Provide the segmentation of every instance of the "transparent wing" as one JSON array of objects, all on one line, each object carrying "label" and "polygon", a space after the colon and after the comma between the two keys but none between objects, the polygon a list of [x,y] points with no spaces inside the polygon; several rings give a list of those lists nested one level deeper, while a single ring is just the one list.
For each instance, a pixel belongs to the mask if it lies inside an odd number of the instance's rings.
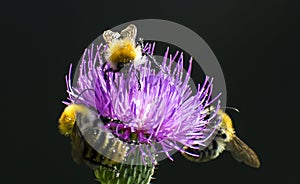
[{"label": "transparent wing", "polygon": [[137,27],[135,25],[131,24],[130,25],[125,28],[125,29],[120,32],[122,33],[120,33],[122,38],[127,38],[131,40],[135,41],[137,33]]},{"label": "transparent wing", "polygon": [[71,140],[72,150],[71,152],[73,160],[79,165],[83,163],[83,151],[84,147],[83,142],[79,128],[75,125],[73,129],[73,131],[71,135],[70,136]]},{"label": "transparent wing", "polygon": [[227,150],[231,151],[233,158],[240,162],[242,162],[249,166],[256,168],[260,167],[260,162],[257,155],[256,154],[253,150],[240,139],[236,136],[234,135],[232,140],[227,144]]},{"label": "transparent wing", "polygon": [[120,36],[121,35],[117,32],[114,32],[110,30],[105,31],[103,33],[103,37],[107,44],[109,44],[113,42],[119,38]]},{"label": "transparent wing", "polygon": [[82,133],[81,134],[81,130],[85,129],[87,127],[92,126],[94,122],[96,119],[96,113],[95,111],[84,106],[79,109],[81,110],[76,111],[76,122],[73,128],[71,135],[70,134],[72,149],[72,156],[74,161],[78,164],[82,164],[83,162],[83,152],[85,145]]}]

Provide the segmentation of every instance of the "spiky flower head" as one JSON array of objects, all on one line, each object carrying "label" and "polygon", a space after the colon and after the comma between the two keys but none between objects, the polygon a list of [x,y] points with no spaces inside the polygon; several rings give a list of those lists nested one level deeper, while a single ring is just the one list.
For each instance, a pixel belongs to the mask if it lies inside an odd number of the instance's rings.
[{"label": "spiky flower head", "polygon": [[[163,157],[157,158],[162,155],[172,160],[171,154],[175,151],[186,152],[182,147],[185,146],[195,149],[206,147],[214,133],[215,129],[219,122],[213,113],[208,120],[205,109],[218,99],[219,95],[212,99],[212,80],[207,77],[202,85],[198,84],[197,92],[193,94],[189,82],[191,73],[192,59],[190,59],[188,71],[184,75],[183,60],[183,53],[176,52],[173,56],[169,53],[169,49],[166,50],[163,60],[154,62],[161,63],[157,67],[146,55],[139,59],[147,60],[141,65],[137,66],[131,65],[126,72],[108,72],[109,65],[103,56],[106,48],[101,44],[99,45],[93,45],[89,48],[85,50],[80,66],[78,78],[74,80],[74,85],[71,84],[71,66],[69,75],[66,76],[67,88],[69,95],[67,104],[74,103],[83,104],[96,110],[99,118],[103,123],[103,127],[112,132],[115,137],[129,144],[128,158],[135,155],[138,151],[142,156],[142,161],[144,164],[150,162],[154,164]],[[143,53],[153,54],[155,44],[146,44],[143,49]],[[216,113],[219,107],[219,102],[216,108]],[[156,66],[159,70],[154,69]]]}]

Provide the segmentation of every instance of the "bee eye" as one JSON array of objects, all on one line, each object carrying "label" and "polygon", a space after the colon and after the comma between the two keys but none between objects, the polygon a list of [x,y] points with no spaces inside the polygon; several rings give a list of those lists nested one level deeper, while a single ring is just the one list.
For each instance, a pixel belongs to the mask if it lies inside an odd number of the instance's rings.
[{"label": "bee eye", "polygon": [[118,72],[120,70],[124,67],[124,64],[120,62],[117,64],[117,68]]},{"label": "bee eye", "polygon": [[228,136],[224,133],[220,135],[222,136],[221,137],[224,139],[228,138],[226,137]]}]

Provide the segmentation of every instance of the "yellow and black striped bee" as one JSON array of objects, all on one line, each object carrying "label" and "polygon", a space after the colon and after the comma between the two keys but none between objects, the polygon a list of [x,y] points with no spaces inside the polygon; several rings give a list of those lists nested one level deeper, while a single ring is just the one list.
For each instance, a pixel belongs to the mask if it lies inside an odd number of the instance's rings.
[{"label": "yellow and black striped bee", "polygon": [[[83,105],[77,104],[71,104],[65,108],[59,120],[59,129],[60,133],[71,138],[72,150],[72,156],[75,162],[79,164],[85,164],[94,171],[94,174],[97,180],[102,184],[126,183],[129,184],[149,184],[155,169],[155,165],[135,165],[136,160],[142,158],[138,154],[131,157],[129,163],[122,162],[126,159],[129,147],[127,143],[117,138],[110,132],[104,130],[101,126],[102,123],[97,116],[95,111]],[[105,121],[108,121],[106,117]]]},{"label": "yellow and black striped bee", "polygon": [[134,24],[130,24],[123,30],[120,33],[109,30],[104,31],[103,36],[104,39],[108,45],[108,47],[105,53],[105,57],[106,59],[109,63],[112,70],[113,71],[120,71],[125,65],[129,63],[133,63],[134,65],[138,65],[143,63],[142,54],[142,50],[141,45],[136,43],[137,28]]},{"label": "yellow and black striped bee", "polygon": [[[199,155],[199,157],[197,157],[183,153],[183,156],[189,160],[195,162],[206,162],[212,160],[216,158],[225,150],[230,151],[232,155],[237,161],[242,162],[249,166],[256,168],[260,168],[260,162],[255,152],[239,138],[236,135],[232,123],[232,121],[228,114],[221,110],[219,110],[217,114],[221,121],[217,129],[217,133],[215,137],[209,145],[205,148],[201,150],[191,149],[193,148],[184,147],[185,150],[191,153]],[[209,115],[214,109],[211,105],[208,110]]]},{"label": "yellow and black striped bee", "polygon": [[98,118],[95,111],[83,105],[77,104],[69,104],[64,110],[59,120],[59,129],[61,134],[68,136],[70,136],[71,140],[72,148],[72,156],[75,162],[79,164],[83,163],[92,169],[96,169],[100,166],[109,168],[111,170],[115,170],[115,165],[124,161],[126,155],[129,148],[126,143],[117,138],[110,132],[105,130],[103,127],[102,121]]}]

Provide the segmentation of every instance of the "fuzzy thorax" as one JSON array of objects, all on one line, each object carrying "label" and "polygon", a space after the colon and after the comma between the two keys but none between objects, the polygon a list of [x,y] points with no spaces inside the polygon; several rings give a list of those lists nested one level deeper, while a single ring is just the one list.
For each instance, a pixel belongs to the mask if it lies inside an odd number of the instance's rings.
[{"label": "fuzzy thorax", "polygon": [[59,119],[59,130],[61,134],[66,136],[70,135],[74,126],[76,119],[76,114],[79,112],[86,114],[90,113],[89,112],[89,109],[86,107],[82,105],[74,104],[69,104],[64,110],[60,118]]},{"label": "fuzzy thorax", "polygon": [[107,51],[106,59],[110,62],[111,66],[114,70],[118,70],[117,65],[119,63],[127,64],[126,63],[133,61],[137,58],[140,58],[142,55],[140,46],[136,46],[134,42],[132,40],[128,39],[119,39],[121,40],[117,40],[109,44]]},{"label": "fuzzy thorax", "polygon": [[231,141],[235,133],[235,131],[232,124],[232,121],[228,114],[227,115],[224,111],[220,110],[219,111],[218,113],[221,117],[222,121],[220,125],[221,128],[227,136],[226,140],[224,141],[228,142]]}]

